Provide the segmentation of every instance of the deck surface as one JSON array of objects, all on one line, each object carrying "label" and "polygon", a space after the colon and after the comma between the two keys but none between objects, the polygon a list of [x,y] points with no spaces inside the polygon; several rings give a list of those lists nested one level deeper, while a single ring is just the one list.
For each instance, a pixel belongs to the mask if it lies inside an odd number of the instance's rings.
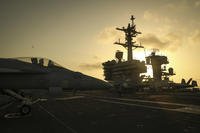
[{"label": "deck surface", "polygon": [[6,110],[1,110],[0,117],[0,128],[2,133],[65,133],[130,133],[137,132],[156,133],[160,132],[165,133],[173,132],[180,133],[200,133],[200,97],[192,94],[170,94],[158,95],[160,94],[152,95],[140,94],[132,96],[126,96],[119,98],[114,96],[99,94],[98,95],[85,93],[80,93],[73,97],[69,96],[67,92],[65,97],[58,99],[43,101],[33,106],[31,115],[18,118],[3,118],[3,114],[14,111],[10,108]]}]

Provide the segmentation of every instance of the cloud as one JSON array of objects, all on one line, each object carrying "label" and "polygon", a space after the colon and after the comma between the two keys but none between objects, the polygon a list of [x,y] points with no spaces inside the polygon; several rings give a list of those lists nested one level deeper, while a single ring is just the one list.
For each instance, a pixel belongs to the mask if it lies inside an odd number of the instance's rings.
[{"label": "cloud", "polygon": [[188,10],[190,10],[194,8],[195,6],[196,8],[200,7],[200,0],[182,0],[178,1],[174,1],[173,3],[169,3],[164,6],[165,9],[174,11],[179,12],[188,12]]},{"label": "cloud", "polygon": [[117,31],[115,27],[107,27],[105,28],[98,34],[97,39],[99,43],[104,44],[112,44],[120,38],[124,38],[122,36],[124,35],[118,31]]},{"label": "cloud", "polygon": [[92,58],[96,60],[101,59],[97,56],[95,54]]},{"label": "cloud", "polygon": [[200,30],[196,30],[192,32],[189,38],[189,42],[194,45],[195,44],[200,44]]},{"label": "cloud", "polygon": [[158,12],[153,10],[146,10],[143,14],[143,18],[148,24],[149,22],[149,29],[150,29],[152,30],[148,32],[150,32],[156,34],[154,33],[160,34],[167,33],[173,30],[175,26],[179,25],[180,22],[179,22],[177,18],[171,17]]},{"label": "cloud", "polygon": [[163,41],[155,35],[151,33],[150,33],[148,34],[147,34],[143,36],[138,38],[137,40],[143,44],[146,45],[157,48],[165,48],[168,44],[168,42],[165,42]]},{"label": "cloud", "polygon": [[170,24],[170,26],[173,22],[173,24],[178,22],[177,21],[175,18],[172,19],[166,16],[161,15],[155,11],[146,10],[145,12],[144,10],[143,17],[146,21],[147,20],[152,21],[157,23]]},{"label": "cloud", "polygon": [[165,9],[174,11],[179,12],[186,12],[187,10],[192,8],[193,6],[193,2],[189,0],[180,0],[182,1],[172,2],[174,3],[169,3],[164,6]]},{"label": "cloud", "polygon": [[178,34],[176,34],[171,32],[167,34],[165,34],[165,35],[161,37],[156,35],[152,33],[150,33],[146,34],[141,37],[138,38],[137,41],[142,43],[145,47],[150,48],[157,48],[163,50],[161,49],[173,50],[173,51],[178,49],[182,44],[182,39],[180,35]]},{"label": "cloud", "polygon": [[152,11],[147,10],[147,11],[144,12],[143,17],[145,20],[152,20],[156,22],[160,21],[161,17],[157,14],[152,12]]},{"label": "cloud", "polygon": [[197,31],[196,32],[193,37],[193,41],[197,43],[200,43],[200,31],[199,30]]},{"label": "cloud", "polygon": [[84,63],[79,65],[79,69],[80,68],[83,70],[95,70],[103,68],[102,67],[101,63],[99,62],[95,63],[91,64],[93,63]]},{"label": "cloud", "polygon": [[164,38],[168,43],[167,49],[173,51],[177,50],[178,48],[182,46],[183,42],[183,39],[181,35],[183,33],[178,32],[180,33],[176,32],[178,33],[174,32],[169,32],[171,33],[166,34]]},{"label": "cloud", "polygon": [[195,7],[200,7],[200,0],[198,1],[195,2]]}]

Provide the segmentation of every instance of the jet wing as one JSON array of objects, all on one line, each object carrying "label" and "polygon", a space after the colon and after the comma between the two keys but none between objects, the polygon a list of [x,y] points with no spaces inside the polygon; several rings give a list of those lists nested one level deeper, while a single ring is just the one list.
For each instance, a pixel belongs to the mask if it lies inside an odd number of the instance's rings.
[{"label": "jet wing", "polygon": [[43,74],[48,73],[48,70],[41,66],[25,62],[20,61],[15,59],[2,59],[1,57],[0,62],[0,74]]}]

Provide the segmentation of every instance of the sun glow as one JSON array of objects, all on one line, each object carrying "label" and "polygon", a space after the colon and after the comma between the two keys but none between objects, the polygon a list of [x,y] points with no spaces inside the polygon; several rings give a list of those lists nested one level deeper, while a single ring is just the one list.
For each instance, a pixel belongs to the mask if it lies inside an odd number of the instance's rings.
[{"label": "sun glow", "polygon": [[[133,50],[134,53],[133,58],[141,61],[145,61],[145,58],[146,56],[144,51],[138,51],[134,52]],[[153,77],[153,73],[152,68],[150,65],[147,65],[147,72],[143,74],[145,74],[147,76]]]},{"label": "sun glow", "polygon": [[133,50],[133,58],[141,61],[145,61],[145,53],[143,52],[135,52],[135,54]]}]

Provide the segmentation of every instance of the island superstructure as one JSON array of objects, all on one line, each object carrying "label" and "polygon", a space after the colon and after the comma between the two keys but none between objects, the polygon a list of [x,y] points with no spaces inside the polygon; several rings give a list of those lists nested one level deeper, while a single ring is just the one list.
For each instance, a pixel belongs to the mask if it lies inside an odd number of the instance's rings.
[{"label": "island superstructure", "polygon": [[128,23],[128,25],[126,29],[125,27],[119,28],[115,28],[118,30],[124,32],[125,36],[125,43],[117,42],[113,43],[119,45],[120,45],[127,49],[127,59],[126,61],[122,61],[123,56],[123,52],[119,51],[117,51],[115,55],[116,59],[117,60],[108,61],[103,63],[103,65],[105,80],[106,80],[116,85],[121,83],[128,82],[134,85],[140,85],[142,81],[142,79],[140,76],[141,73],[145,73],[147,72],[147,68],[145,65],[145,61],[141,61],[139,60],[133,59],[133,48],[144,48],[143,46],[139,45],[136,44],[136,40],[135,42],[134,39],[138,34],[142,34],[136,30],[136,26],[134,23],[135,18],[132,15],[131,17],[131,23]]},{"label": "island superstructure", "polygon": [[[115,29],[124,33],[125,37],[125,42],[121,43],[119,39],[119,41],[114,43],[114,44],[122,46],[127,50],[127,59],[123,61],[123,52],[118,50],[116,51],[115,56],[116,60],[110,60],[103,63],[102,62],[104,72],[105,80],[106,80],[112,84],[116,88],[130,88],[133,90],[139,90],[143,89],[147,87],[152,89],[155,90],[160,90],[164,88],[170,89],[179,88],[193,87],[197,86],[197,82],[195,80],[189,79],[187,83],[183,81],[185,81],[184,78],[181,83],[175,83],[169,79],[170,77],[175,75],[174,71],[175,70],[171,67],[167,69],[166,66],[169,62],[167,56],[160,55],[156,54],[156,49],[153,49],[153,50],[150,55],[145,57],[146,59],[146,63],[145,61],[141,61],[133,58],[134,57],[133,52],[136,48],[143,48],[145,47],[137,44],[136,43],[136,39],[135,39],[141,32],[136,31],[136,26],[134,22],[135,18],[132,14],[131,19],[130,17],[131,23],[128,23],[127,27],[117,28]],[[147,67],[149,64],[152,68],[153,73],[153,77],[150,77],[144,74],[148,73],[147,72]]]}]

